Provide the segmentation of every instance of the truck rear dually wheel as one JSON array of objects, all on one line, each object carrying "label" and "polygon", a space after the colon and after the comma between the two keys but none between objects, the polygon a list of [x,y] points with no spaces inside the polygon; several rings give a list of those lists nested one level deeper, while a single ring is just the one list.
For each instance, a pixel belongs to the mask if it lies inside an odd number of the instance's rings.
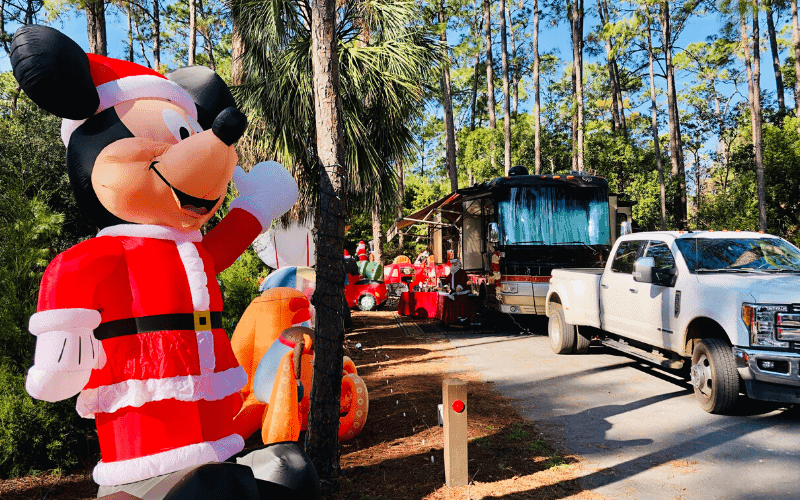
[{"label": "truck rear dually wheel", "polygon": [[731,348],[724,342],[718,339],[711,338],[698,341],[694,347],[690,372],[695,395],[703,410],[715,414],[728,414],[733,410],[739,395],[739,378]]},{"label": "truck rear dually wheel", "polygon": [[562,305],[557,303],[550,304],[551,312],[548,323],[548,336],[552,350],[557,354],[567,354],[573,351],[576,339],[576,327],[566,322],[564,316]]},{"label": "truck rear dually wheel", "polygon": [[576,328],[576,339],[575,343],[574,352],[578,354],[583,354],[588,352],[591,340],[590,328],[586,327],[580,327],[580,326]]}]

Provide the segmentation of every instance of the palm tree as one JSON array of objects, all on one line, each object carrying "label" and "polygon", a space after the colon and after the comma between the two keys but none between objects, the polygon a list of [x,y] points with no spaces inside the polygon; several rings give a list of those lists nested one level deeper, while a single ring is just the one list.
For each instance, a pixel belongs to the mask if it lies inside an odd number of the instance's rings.
[{"label": "palm tree", "polygon": [[[419,18],[415,2],[366,0],[346,3],[323,10],[323,2],[304,0],[232,0],[232,10],[244,48],[243,64],[244,82],[233,91],[251,121],[248,140],[254,153],[262,158],[275,158],[292,170],[300,186],[300,198],[291,216],[302,219],[314,214],[317,227],[317,290],[314,297],[317,313],[317,354],[312,401],[320,406],[311,409],[307,442],[309,452],[321,477],[330,480],[338,476],[338,404],[344,336],[342,317],[344,273],[341,263],[346,207],[379,207],[383,210],[396,210],[398,178],[393,164],[411,156],[414,141],[409,125],[421,115],[423,99],[434,89],[441,72],[439,65],[446,57],[433,32],[412,23]],[[343,140],[338,143],[319,139],[338,126]],[[335,32],[328,42],[324,31],[331,28],[331,11],[336,14]],[[340,101],[337,112],[320,105],[333,97]],[[320,75],[330,72],[329,79],[339,81],[338,85],[321,85]],[[321,54],[328,68],[318,68]],[[325,49],[324,43],[335,43],[334,48]]]}]

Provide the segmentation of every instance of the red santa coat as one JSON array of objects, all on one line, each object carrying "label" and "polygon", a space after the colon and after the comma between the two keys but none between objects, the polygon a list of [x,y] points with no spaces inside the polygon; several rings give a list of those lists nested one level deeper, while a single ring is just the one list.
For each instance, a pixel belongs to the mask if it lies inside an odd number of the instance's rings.
[{"label": "red santa coat", "polygon": [[105,228],[96,237],[79,244],[56,257],[47,268],[40,289],[37,315],[58,317],[76,308],[99,310],[102,320],[94,335],[101,341],[99,365],[78,397],[77,410],[82,417],[95,418],[102,456],[94,471],[94,481],[101,485],[122,484],[160,475],[210,461],[223,461],[244,448],[243,439],[232,431],[232,421],[242,405],[240,391],[248,377],[236,359],[221,323],[222,297],[215,276],[238,258],[262,228],[253,215],[235,208],[204,239],[199,231],[186,233],[162,226],[122,225]]}]

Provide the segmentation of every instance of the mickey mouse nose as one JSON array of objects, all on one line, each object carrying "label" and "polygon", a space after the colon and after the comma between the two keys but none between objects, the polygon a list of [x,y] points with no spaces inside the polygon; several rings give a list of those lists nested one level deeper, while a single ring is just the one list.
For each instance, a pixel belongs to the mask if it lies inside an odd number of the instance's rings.
[{"label": "mickey mouse nose", "polygon": [[229,146],[235,143],[243,134],[247,125],[247,119],[245,115],[232,106],[225,109],[217,116],[212,125],[212,131],[222,142]]}]

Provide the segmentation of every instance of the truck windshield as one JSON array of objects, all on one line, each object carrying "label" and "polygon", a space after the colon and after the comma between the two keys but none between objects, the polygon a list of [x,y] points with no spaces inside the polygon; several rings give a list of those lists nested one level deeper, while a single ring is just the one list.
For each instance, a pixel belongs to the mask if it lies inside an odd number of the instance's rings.
[{"label": "truck windshield", "polygon": [[739,239],[697,238],[686,238],[676,240],[676,245],[683,255],[690,272],[694,273],[711,272],[750,272],[754,271],[777,272],[800,272],[800,250],[782,239],[776,238]]},{"label": "truck windshield", "polygon": [[501,245],[546,245],[571,244],[610,245],[608,195],[606,187],[576,187],[565,184],[561,186],[530,186],[509,188],[507,195],[498,200],[498,222]]}]

